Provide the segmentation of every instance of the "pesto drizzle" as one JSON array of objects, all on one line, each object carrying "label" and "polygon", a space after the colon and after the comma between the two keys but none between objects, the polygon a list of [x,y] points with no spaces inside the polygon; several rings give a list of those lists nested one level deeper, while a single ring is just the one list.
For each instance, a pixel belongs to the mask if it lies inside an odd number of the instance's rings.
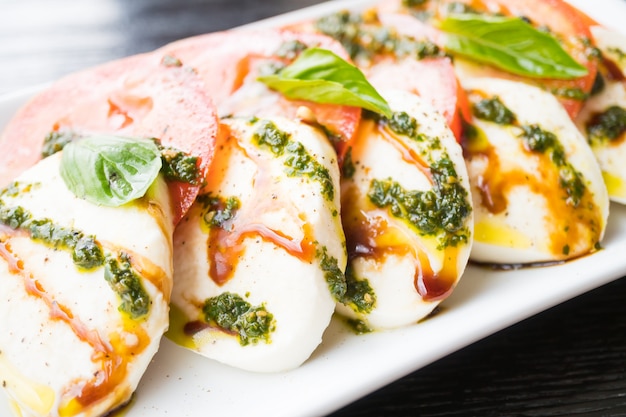
[{"label": "pesto drizzle", "polygon": [[[472,210],[467,191],[460,182],[453,163],[446,151],[442,151],[438,159],[429,161],[433,183],[433,189],[425,191],[404,189],[400,184],[390,178],[382,180],[376,179],[372,180],[368,193],[369,200],[378,208],[388,208],[393,216],[405,220],[423,235],[437,236],[439,240],[439,249],[468,242],[470,232],[465,224]],[[429,154],[424,151],[441,149],[441,143],[438,138],[430,138],[419,132],[419,126],[416,120],[404,112],[396,112],[390,120],[382,119],[392,131],[410,138],[421,147],[422,154]]]},{"label": "pesto drizzle", "polygon": [[475,117],[503,125],[512,124],[515,122],[516,118],[512,111],[505,106],[497,96],[492,98],[483,99],[472,105],[472,112]]},{"label": "pesto drizzle", "polygon": [[376,295],[373,289],[370,285],[368,279],[357,279],[352,266],[349,262],[345,275],[347,284],[347,290],[341,302],[351,308],[357,313],[362,313],[367,314],[371,312],[376,305]]},{"label": "pesto drizzle", "polygon": [[342,11],[319,18],[315,23],[316,29],[340,42],[348,52],[353,60],[364,60],[369,61],[377,54],[394,54],[397,58],[411,56],[417,59],[445,55],[438,46],[429,40],[417,40],[407,36],[403,36],[383,26],[374,18],[367,20],[363,15],[346,11]]},{"label": "pesto drizzle", "polygon": [[234,218],[238,209],[240,208],[240,201],[235,197],[229,197],[225,199],[218,196],[214,196],[209,193],[198,197],[197,201],[202,204],[205,211],[202,217],[206,225],[210,227],[217,227],[228,230],[227,222]]},{"label": "pesto drizzle", "polygon": [[559,170],[560,185],[565,191],[568,196],[567,202],[576,208],[579,205],[586,188],[581,175],[566,159],[565,150],[554,133],[545,131],[537,125],[521,126],[523,133],[521,136],[527,149],[534,152],[549,154],[552,161]]},{"label": "pesto drizzle", "polygon": [[216,326],[228,332],[232,332],[238,335],[241,347],[251,344],[257,344],[260,340],[270,344],[270,333],[275,330],[275,322],[272,314],[266,310],[264,305],[258,306],[254,306],[235,293],[226,292],[214,297],[208,298],[203,305],[204,320],[208,323]]},{"label": "pesto drizzle", "polygon": [[82,232],[76,229],[55,225],[51,219],[35,219],[29,211],[20,206],[7,206],[2,199],[6,195],[13,194],[19,188],[27,189],[31,187],[13,183],[9,188],[5,188],[0,195],[0,223],[5,225],[15,230],[21,230],[29,233],[31,239],[45,243],[56,249],[71,251],[73,263],[80,269],[91,270],[104,265],[104,253],[100,245],[96,241],[94,236],[87,236]]},{"label": "pesto drizzle", "polygon": [[74,132],[70,131],[62,130],[64,131],[55,131],[48,133],[44,139],[44,142],[42,150],[42,157],[44,158],[49,156],[62,150],[65,145],[75,140],[80,138],[81,136]]},{"label": "pesto drizzle", "polygon": [[165,147],[160,144],[158,140],[154,140],[161,154],[162,165],[161,172],[166,180],[186,183],[194,185],[198,185],[202,179],[200,173],[198,157],[190,155],[171,147]]},{"label": "pesto drizzle", "polygon": [[580,88],[567,88],[561,87],[563,88],[555,88],[550,90],[552,94],[556,96],[574,100],[583,101],[587,99],[591,95],[585,92]]},{"label": "pesto drizzle", "polygon": [[92,270],[104,266],[104,277],[112,289],[119,297],[121,301],[119,310],[127,314],[134,319],[140,318],[149,312],[150,298],[142,284],[140,277],[133,271],[130,257],[124,253],[120,253],[118,257],[111,253],[106,253],[94,236],[88,236],[78,229],[60,226],[56,224],[50,218],[35,219],[29,211],[20,206],[7,206],[4,200],[7,197],[15,197],[21,192],[27,192],[35,185],[31,184],[21,184],[15,182],[0,192],[0,223],[5,225],[15,230],[21,230],[29,234],[33,240],[42,242],[54,248],[69,251],[75,266],[83,270]]},{"label": "pesto drizzle", "polygon": [[346,277],[339,267],[337,259],[329,255],[326,247],[324,245],[322,248],[317,250],[316,255],[320,262],[320,267],[324,273],[324,277],[328,285],[331,294],[336,301],[342,301],[347,290]]},{"label": "pesto drizzle", "polygon": [[319,183],[322,188],[322,195],[329,201],[333,200],[335,191],[330,172],[312,156],[308,153],[305,147],[300,142],[293,140],[289,134],[278,129],[275,124],[269,121],[263,120],[258,122],[258,126],[253,135],[253,141],[261,148],[270,150],[275,156],[280,157],[284,156],[283,162],[286,174],[291,177],[307,177]]},{"label": "pesto drizzle", "polygon": [[133,271],[131,260],[128,254],[122,252],[116,257],[110,254],[107,257],[104,270],[104,278],[121,300],[119,310],[128,314],[131,318],[136,319],[146,315],[149,311],[151,301],[149,296],[142,284],[140,277]]},{"label": "pesto drizzle", "polygon": [[626,110],[618,106],[614,105],[609,107],[604,111],[593,115],[586,126],[586,130],[589,140],[592,144],[615,140],[621,137],[626,131]]}]

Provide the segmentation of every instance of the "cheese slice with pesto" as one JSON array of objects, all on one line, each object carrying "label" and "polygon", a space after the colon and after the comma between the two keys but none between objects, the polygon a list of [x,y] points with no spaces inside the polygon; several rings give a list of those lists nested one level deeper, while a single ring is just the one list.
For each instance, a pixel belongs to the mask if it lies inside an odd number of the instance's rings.
[{"label": "cheese slice with pesto", "polygon": [[344,164],[341,188],[342,198],[342,219],[346,237],[349,260],[346,272],[347,294],[337,307],[337,311],[351,319],[359,331],[392,328],[413,324],[426,316],[453,291],[467,264],[472,241],[473,218],[468,177],[460,147],[444,119],[426,100],[408,92],[393,90],[380,90],[394,113],[390,119],[371,117],[362,121],[348,161]]},{"label": "cheese slice with pesto", "polygon": [[608,195],[599,166],[589,145],[554,96],[536,87],[517,82],[488,78],[477,78],[463,82],[473,110],[473,128],[469,130],[465,153],[473,193],[476,222],[474,247],[471,256],[474,261],[499,264],[522,264],[561,261],[584,255],[596,250],[604,235],[609,209]]},{"label": "cheese slice with pesto", "polygon": [[60,152],[37,163],[0,192],[0,323],[0,379],[13,407],[19,416],[101,416],[129,401],[150,361],[157,350],[162,336],[168,325],[168,305],[172,284],[172,213],[166,183],[159,178],[144,197],[120,207],[97,206],[75,197],[66,187],[59,174]]},{"label": "cheese slice with pesto", "polygon": [[622,204],[626,204],[626,135],[626,36],[613,30],[598,26],[594,26],[590,28],[595,43],[602,53],[603,58],[599,66],[599,76],[602,81],[601,88],[586,101],[581,111],[575,120],[578,127],[590,144],[600,166],[611,200]]},{"label": "cheese slice with pesto", "polygon": [[339,202],[339,173],[336,154],[325,135],[317,128],[283,118],[265,119],[223,119],[222,136],[216,147],[217,151],[202,194],[177,228],[174,241],[175,284],[173,289],[171,326],[168,336],[176,342],[207,357],[241,369],[262,372],[276,372],[295,368],[304,362],[321,342],[323,333],[330,321],[335,303],[345,292],[344,268],[346,263],[345,242],[341,224]]}]

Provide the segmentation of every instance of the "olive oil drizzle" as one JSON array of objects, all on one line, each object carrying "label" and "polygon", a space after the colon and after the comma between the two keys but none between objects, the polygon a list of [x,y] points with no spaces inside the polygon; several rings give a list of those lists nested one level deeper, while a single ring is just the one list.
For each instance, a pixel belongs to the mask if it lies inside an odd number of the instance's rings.
[{"label": "olive oil drizzle", "polygon": [[[533,193],[543,196],[552,221],[546,223],[550,235],[549,249],[557,259],[568,259],[581,251],[580,247],[596,249],[602,229],[602,221],[600,212],[582,176],[567,160],[564,149],[555,134],[544,130],[538,125],[522,125],[510,110],[505,110],[512,115],[512,122],[501,124],[504,128],[514,130],[520,139],[520,148],[537,160],[538,172],[532,172],[516,167],[504,167],[495,148],[475,125],[471,125],[470,134],[463,143],[465,156],[468,161],[478,158],[486,162],[486,169],[476,180],[476,185],[480,193],[482,206],[493,214],[504,214],[508,207],[508,196],[518,186],[528,187]],[[475,109],[477,104],[487,101],[500,101],[499,97],[491,97],[482,91],[470,91],[468,95]],[[499,123],[487,115],[474,111],[474,116],[487,122]],[[562,196],[554,196],[554,184],[558,184],[562,191]],[[505,106],[501,101],[496,107]]]},{"label": "olive oil drizzle", "polygon": [[[129,391],[120,388],[129,370],[129,364],[150,345],[150,337],[139,323],[149,311],[145,308],[138,312],[123,307],[124,299],[132,304],[134,296],[140,296],[147,307],[152,303],[141,283],[141,277],[153,283],[157,289],[163,293],[164,298],[168,301],[171,284],[162,269],[140,255],[122,250],[106,242],[101,243],[91,236],[86,240],[93,244],[88,246],[88,251],[96,261],[85,265],[73,259],[79,270],[87,270],[106,269],[105,264],[115,258],[113,254],[122,252],[129,272],[134,275],[130,280],[142,288],[129,299],[128,294],[120,294],[122,303],[119,309],[122,314],[120,333],[134,334],[136,342],[130,345],[116,332],[103,337],[98,330],[92,329],[66,306],[53,297],[27,268],[26,263],[15,254],[11,248],[11,239],[15,237],[26,237],[66,251],[75,251],[77,246],[82,246],[84,234],[78,230],[60,227],[50,220],[34,220],[29,212],[20,206],[7,206],[5,201],[33,189],[38,185],[14,183],[0,192],[0,255],[7,263],[9,272],[22,278],[26,293],[41,300],[48,307],[51,320],[65,322],[78,339],[88,344],[93,349],[92,360],[99,370],[90,378],[73,381],[63,390],[58,409],[60,414],[77,413],[113,393],[115,397],[111,401],[125,399]],[[110,284],[115,292],[129,281],[129,275],[118,277],[113,270],[111,276],[116,280],[115,285]],[[33,231],[29,224],[35,224],[35,229],[43,227],[45,232],[35,230],[38,236],[33,236]]]},{"label": "olive oil drizzle", "polygon": [[[27,293],[43,301],[50,311],[50,319],[59,320],[67,324],[77,338],[91,346],[93,350],[92,361],[100,364],[99,370],[90,378],[74,381],[63,391],[59,404],[59,411],[62,415],[67,409],[75,413],[90,406],[110,394],[118,390],[128,371],[128,364],[133,360],[135,356],[145,350],[151,340],[144,330],[128,320],[124,321],[124,331],[132,332],[138,337],[138,341],[132,349],[128,349],[121,340],[116,343],[109,343],[102,339],[98,331],[91,329],[67,307],[55,300],[26,268],[25,263],[14,254],[8,241],[0,240],[0,256],[6,261],[11,273],[21,276]],[[110,339],[114,339],[118,336],[113,334]]]}]

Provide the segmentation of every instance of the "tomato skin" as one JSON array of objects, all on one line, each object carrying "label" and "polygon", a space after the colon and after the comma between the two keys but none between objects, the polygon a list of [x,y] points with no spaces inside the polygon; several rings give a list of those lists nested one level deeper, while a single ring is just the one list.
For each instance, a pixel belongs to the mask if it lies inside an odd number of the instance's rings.
[{"label": "tomato skin", "polygon": [[[0,137],[0,186],[5,186],[15,177],[41,159],[41,154],[44,138],[51,132],[71,131],[79,134],[104,133],[141,137],[158,138],[163,144],[198,157],[198,168],[203,179],[213,156],[213,149],[218,126],[216,111],[211,99],[204,91],[202,81],[197,75],[185,68],[161,64],[161,55],[143,54],[114,61],[70,75],[58,81],[37,95],[21,108],[7,126]],[[200,186],[171,181],[170,188],[176,223],[180,220],[195,199]]]},{"label": "tomato skin", "polygon": [[280,56],[276,53],[286,44],[298,42],[308,46],[316,46],[330,50],[344,59],[349,60],[347,53],[339,43],[328,37],[312,33],[304,33],[281,29],[268,30],[239,30],[202,35],[175,42],[161,48],[160,52],[165,55],[170,55],[182,61],[184,65],[193,67],[204,80],[206,89],[216,103],[220,115],[254,116],[258,117],[281,116],[298,119],[300,106],[308,107],[318,123],[339,139],[335,144],[339,160],[342,160],[353,139],[361,117],[361,109],[356,107],[316,103],[300,100],[290,100],[255,82],[260,70],[270,62],[287,64],[295,57],[296,53]]}]

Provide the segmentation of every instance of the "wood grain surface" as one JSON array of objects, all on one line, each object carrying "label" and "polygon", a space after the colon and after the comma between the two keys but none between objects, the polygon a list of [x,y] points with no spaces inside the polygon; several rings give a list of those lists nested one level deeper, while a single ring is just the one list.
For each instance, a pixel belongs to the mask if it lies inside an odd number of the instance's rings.
[{"label": "wood grain surface", "polygon": [[[623,278],[549,310],[465,348],[394,383],[335,413],[333,417],[385,416],[626,416],[626,279]],[[317,0],[276,0],[272,1],[230,0],[0,0],[0,95],[56,79],[71,72],[113,59],[154,49],[168,42],[196,34],[225,29],[317,3]]]}]

